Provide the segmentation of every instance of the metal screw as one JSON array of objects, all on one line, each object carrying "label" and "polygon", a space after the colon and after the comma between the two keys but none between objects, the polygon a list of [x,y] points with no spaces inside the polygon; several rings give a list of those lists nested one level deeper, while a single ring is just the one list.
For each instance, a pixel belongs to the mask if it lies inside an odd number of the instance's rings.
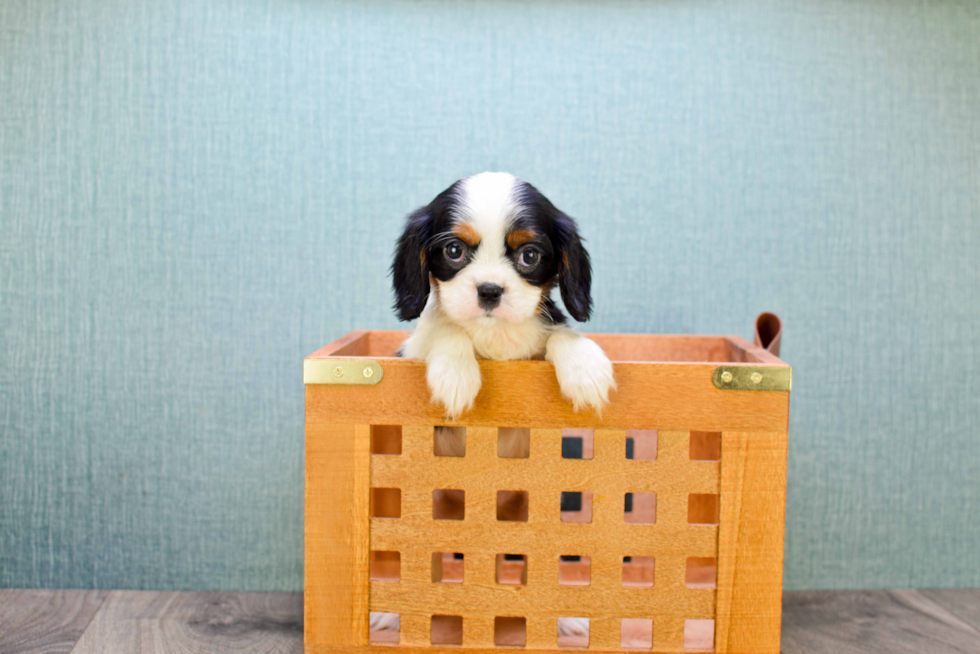
[{"label": "metal screw", "polygon": [[339,366],[334,369],[333,373],[335,377],[342,377],[344,373],[343,367]]},{"label": "metal screw", "polygon": [[729,383],[733,380],[733,376],[731,372],[729,371],[724,371],[721,375],[721,380],[725,383]]},{"label": "metal screw", "polygon": [[365,367],[363,371],[363,374],[365,378],[369,378],[373,376],[373,369],[369,367]]},{"label": "metal screw", "polygon": [[750,378],[753,383],[758,384],[762,381],[763,377],[760,373],[757,372],[753,372]]}]

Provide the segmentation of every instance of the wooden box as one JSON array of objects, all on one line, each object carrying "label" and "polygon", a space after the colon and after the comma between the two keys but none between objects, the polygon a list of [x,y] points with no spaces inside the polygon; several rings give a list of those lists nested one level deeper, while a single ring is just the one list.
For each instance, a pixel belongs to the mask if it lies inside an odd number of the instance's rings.
[{"label": "wooden box", "polygon": [[[488,652],[514,647],[536,652],[582,649],[603,652],[634,651],[762,654],[779,652],[790,367],[768,352],[737,337],[592,335],[613,361],[618,388],[600,417],[593,412],[575,412],[561,396],[552,365],[544,361],[480,362],[483,384],[474,409],[450,424],[430,401],[424,363],[393,356],[407,332],[354,332],[306,358],[305,652],[447,652],[454,649]],[[398,614],[397,631],[371,632],[370,613]],[[577,634],[559,638],[559,620],[579,617]]]}]

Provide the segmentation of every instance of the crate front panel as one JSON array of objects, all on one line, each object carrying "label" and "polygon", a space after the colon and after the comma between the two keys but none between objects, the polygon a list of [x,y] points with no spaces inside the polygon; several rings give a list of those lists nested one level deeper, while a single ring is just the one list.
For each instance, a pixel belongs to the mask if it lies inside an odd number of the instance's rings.
[{"label": "crate front panel", "polygon": [[[433,425],[408,425],[401,427],[401,453],[370,455],[370,488],[399,490],[378,490],[377,504],[397,502],[399,517],[370,518],[370,552],[398,554],[397,581],[370,580],[369,611],[399,614],[398,645],[430,648],[434,641],[433,615],[462,619],[462,648],[495,648],[495,623],[500,618],[523,618],[525,646],[530,650],[557,650],[559,618],[588,618],[588,650],[621,651],[623,619],[652,621],[652,649],[663,652],[685,652],[685,639],[712,637],[717,600],[713,579],[690,580],[689,559],[717,566],[720,460],[692,460],[690,431],[658,431],[655,460],[628,459],[626,429],[594,429],[591,459],[562,458],[562,429],[530,429],[527,458],[506,458],[498,455],[498,427],[466,427],[465,456],[435,456]],[[526,492],[526,521],[497,520],[499,491]],[[562,521],[562,493],[591,494],[591,522]],[[589,557],[588,585],[559,585],[561,557]],[[463,508],[462,520],[434,518],[434,491],[450,490]],[[433,568],[443,556],[461,555],[462,583],[433,582]],[[655,495],[655,517],[650,525],[626,522],[626,494],[634,505]],[[652,560],[652,586],[643,578],[624,586],[624,557],[630,557],[628,575]],[[499,583],[502,567],[523,568],[523,583]],[[377,507],[378,515],[394,515],[391,507]],[[509,561],[501,555],[522,555],[523,561]],[[458,632],[459,623],[436,618],[451,627]],[[566,640],[563,645],[583,645],[582,641]]]}]

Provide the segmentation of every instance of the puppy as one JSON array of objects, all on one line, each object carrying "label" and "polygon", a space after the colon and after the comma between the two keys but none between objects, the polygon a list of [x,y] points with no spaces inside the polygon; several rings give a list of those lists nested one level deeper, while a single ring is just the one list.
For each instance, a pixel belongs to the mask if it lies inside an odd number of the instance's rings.
[{"label": "puppy", "polygon": [[401,346],[401,356],[423,360],[427,363],[427,382],[433,401],[444,406],[446,415],[453,420],[472,407],[481,387],[479,359],[506,360],[544,358],[554,366],[562,394],[577,410],[588,407],[599,413],[616,387],[611,363],[599,346],[567,326],[567,318],[549,297],[556,282],[566,309],[576,321],[587,321],[591,313],[591,264],[573,219],[560,211],[532,185],[505,173],[483,173],[457,181],[428,204],[408,216],[406,227],[397,244],[392,270],[396,312],[401,321],[419,319],[416,330]]}]

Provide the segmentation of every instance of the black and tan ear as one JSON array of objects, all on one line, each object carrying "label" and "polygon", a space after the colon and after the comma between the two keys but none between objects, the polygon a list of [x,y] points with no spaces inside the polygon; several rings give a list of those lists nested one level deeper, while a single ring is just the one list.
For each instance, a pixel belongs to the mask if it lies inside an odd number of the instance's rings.
[{"label": "black and tan ear", "polygon": [[431,226],[431,215],[427,206],[409,215],[405,229],[398,241],[391,269],[395,299],[394,307],[398,318],[403,321],[410,321],[419,317],[427,301],[430,292],[429,269],[426,259],[425,246],[430,236]]},{"label": "black and tan ear", "polygon": [[559,261],[558,275],[560,292],[564,305],[572,317],[579,322],[585,322],[590,318],[592,306],[591,291],[591,265],[589,255],[582,243],[575,220],[561,213],[556,220],[556,237]]}]

